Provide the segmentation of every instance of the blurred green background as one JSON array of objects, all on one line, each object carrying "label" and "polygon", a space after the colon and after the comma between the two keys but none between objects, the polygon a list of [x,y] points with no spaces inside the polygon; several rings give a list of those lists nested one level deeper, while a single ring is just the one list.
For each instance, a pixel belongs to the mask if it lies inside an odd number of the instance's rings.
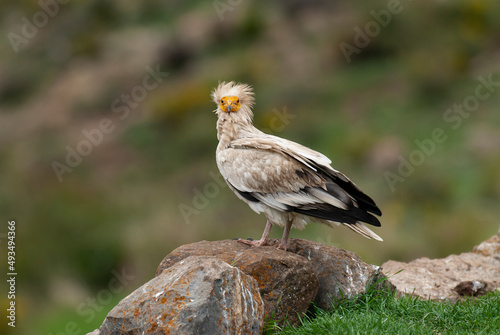
[{"label": "blurred green background", "polygon": [[[308,239],[351,250],[368,262],[378,265],[389,259],[408,261],[418,257],[439,257],[466,251],[495,233],[499,225],[500,151],[500,2],[493,0],[446,1],[223,1],[73,1],[66,2],[2,1],[0,8],[3,37],[0,41],[0,211],[3,222],[0,236],[2,255],[6,255],[6,228],[9,218],[17,222],[17,327],[13,330],[2,321],[0,333],[37,334],[84,334],[99,327],[108,311],[120,300],[151,277],[162,258],[179,245],[198,241],[261,236],[266,217],[255,214],[220,182],[215,161],[216,138],[214,106],[208,95],[219,81],[240,81],[253,85],[256,93],[255,123],[260,129],[305,144],[331,157],[334,166],[355,181],[382,208],[381,228],[373,230],[385,239],[384,243],[368,240],[344,228],[335,229],[311,224],[305,231],[292,230],[291,237]],[[68,166],[67,153],[77,149],[92,152]],[[414,160],[412,171],[401,177],[401,162]],[[444,142],[431,141],[435,128],[443,129]],[[95,135],[95,145],[85,147],[85,131]],[[455,104],[467,104],[462,115],[452,110]],[[7,295],[2,293],[0,301],[3,312],[8,307]],[[108,133],[97,134],[101,122],[107,122]],[[67,165],[59,180],[53,167]],[[430,145],[425,155],[416,141]],[[272,237],[281,237],[282,230],[274,227]],[[2,272],[7,273],[6,261],[1,261]],[[486,87],[478,78],[494,83]],[[156,70],[157,82],[148,76]]]}]

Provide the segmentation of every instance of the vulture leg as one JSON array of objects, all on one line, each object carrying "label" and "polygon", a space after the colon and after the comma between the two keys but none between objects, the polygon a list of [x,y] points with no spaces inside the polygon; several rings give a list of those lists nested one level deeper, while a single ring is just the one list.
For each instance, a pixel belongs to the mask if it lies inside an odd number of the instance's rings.
[{"label": "vulture leg", "polygon": [[251,241],[243,239],[238,239],[237,241],[241,243],[248,244],[248,245],[256,247],[263,246],[267,245],[268,241],[268,237],[272,226],[272,224],[268,219],[262,236],[260,240],[256,241]]},{"label": "vulture leg", "polygon": [[288,220],[284,229],[283,235],[280,244],[278,245],[278,249],[282,249],[282,250],[286,251],[288,246],[288,239],[290,231],[292,225],[292,221],[290,220]]}]

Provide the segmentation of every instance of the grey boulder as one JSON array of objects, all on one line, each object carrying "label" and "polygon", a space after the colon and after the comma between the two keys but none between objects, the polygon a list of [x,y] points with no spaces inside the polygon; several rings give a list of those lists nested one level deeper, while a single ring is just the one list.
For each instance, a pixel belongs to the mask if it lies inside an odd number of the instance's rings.
[{"label": "grey boulder", "polygon": [[100,335],[136,334],[261,334],[263,326],[263,316],[264,310],[257,283],[252,277],[246,275],[235,267],[231,266],[215,257],[199,256],[193,256],[182,260],[173,265],[126,297],[115,307],[110,311],[100,329]]}]

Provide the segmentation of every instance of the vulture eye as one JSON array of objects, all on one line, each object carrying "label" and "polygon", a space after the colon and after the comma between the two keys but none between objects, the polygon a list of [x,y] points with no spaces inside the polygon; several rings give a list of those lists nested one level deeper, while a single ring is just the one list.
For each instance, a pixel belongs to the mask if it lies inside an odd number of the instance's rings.
[{"label": "vulture eye", "polygon": [[222,100],[221,98],[220,103],[223,104],[224,102],[223,98]]},{"label": "vulture eye", "polygon": [[237,99],[237,103],[240,103],[240,101],[241,100]]}]

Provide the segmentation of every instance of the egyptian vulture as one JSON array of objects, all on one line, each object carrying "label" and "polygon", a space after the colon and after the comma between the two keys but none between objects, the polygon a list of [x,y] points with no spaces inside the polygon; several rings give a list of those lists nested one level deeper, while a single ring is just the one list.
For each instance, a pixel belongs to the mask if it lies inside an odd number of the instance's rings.
[{"label": "egyptian vulture", "polygon": [[212,99],[216,104],[218,145],[216,151],[216,162],[221,174],[237,197],[248,204],[256,213],[264,213],[268,219],[261,239],[256,241],[238,240],[253,246],[261,246],[267,244],[270,231],[273,224],[284,227],[283,235],[278,248],[286,250],[290,228],[302,229],[311,221],[326,224],[330,226],[343,224],[363,236],[381,241],[380,237],[368,228],[364,223],[379,227],[381,222],[372,214],[381,216],[381,212],[373,200],[359,189],[353,182],[340,172],[332,168],[330,159],[320,153],[294,142],[264,133],[254,127],[252,107],[254,103],[254,95],[251,85],[232,82],[222,82],[212,93]]}]

